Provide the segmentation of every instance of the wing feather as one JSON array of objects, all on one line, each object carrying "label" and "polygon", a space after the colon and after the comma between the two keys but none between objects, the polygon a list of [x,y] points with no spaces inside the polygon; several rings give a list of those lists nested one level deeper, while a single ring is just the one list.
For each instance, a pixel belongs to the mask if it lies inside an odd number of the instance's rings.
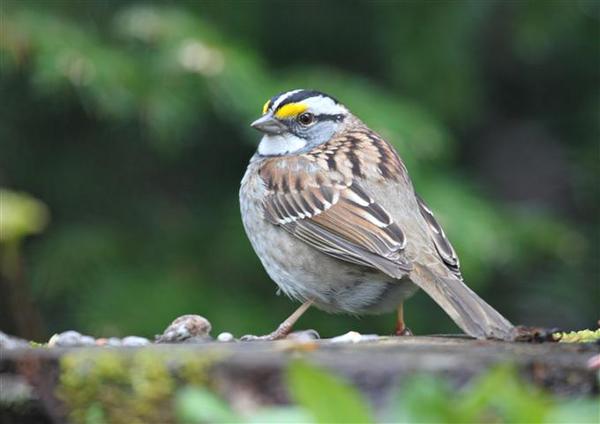
[{"label": "wing feather", "polygon": [[448,268],[458,277],[463,280],[461,272],[459,259],[455,251],[442,228],[435,218],[432,212],[422,199],[418,196],[416,196],[420,211],[425,220],[428,225],[429,232],[439,255]]},{"label": "wing feather", "polygon": [[313,173],[300,172],[292,173],[290,169],[311,169],[307,166],[297,167],[292,161],[285,166],[266,166],[260,171],[268,190],[264,203],[265,217],[274,224],[280,226],[295,236],[326,254],[335,258],[360,265],[378,269],[398,279],[412,268],[403,257],[403,250],[406,244],[406,239],[402,230],[393,220],[390,214],[364,190],[356,179],[349,180],[338,173],[313,168]]}]

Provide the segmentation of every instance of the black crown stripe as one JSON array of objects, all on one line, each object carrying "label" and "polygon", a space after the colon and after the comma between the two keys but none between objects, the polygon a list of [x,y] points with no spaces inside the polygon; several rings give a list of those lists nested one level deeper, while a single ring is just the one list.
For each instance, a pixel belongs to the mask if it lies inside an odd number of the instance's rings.
[{"label": "black crown stripe", "polygon": [[[292,95],[286,99],[280,104],[278,105],[277,110],[283,106],[288,104],[293,103],[299,102],[308,98],[321,96],[333,100],[336,105],[340,103],[334,98],[322,92],[314,90],[302,90]],[[280,93],[275,96],[271,99],[271,104],[274,104],[279,97],[287,93]]]}]

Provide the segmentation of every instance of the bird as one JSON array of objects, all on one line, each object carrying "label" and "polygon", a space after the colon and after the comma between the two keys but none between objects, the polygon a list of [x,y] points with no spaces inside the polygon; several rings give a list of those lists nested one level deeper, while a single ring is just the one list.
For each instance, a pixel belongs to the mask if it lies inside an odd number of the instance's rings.
[{"label": "bird", "polygon": [[303,303],[271,333],[261,336],[246,335],[243,340],[276,340],[286,337],[302,314],[312,306],[329,313],[345,313],[355,315],[397,312],[396,335],[411,335],[404,320],[403,303],[419,289],[425,291],[467,335],[479,339],[514,340],[516,330],[513,325],[465,284],[457,254],[431,210],[416,192],[404,163],[392,145],[370,128],[334,97],[316,90],[297,89],[276,94],[263,105],[262,115],[250,125],[262,134],[256,153],[252,156],[242,179],[239,193],[242,222],[249,241],[269,276],[286,296]]}]

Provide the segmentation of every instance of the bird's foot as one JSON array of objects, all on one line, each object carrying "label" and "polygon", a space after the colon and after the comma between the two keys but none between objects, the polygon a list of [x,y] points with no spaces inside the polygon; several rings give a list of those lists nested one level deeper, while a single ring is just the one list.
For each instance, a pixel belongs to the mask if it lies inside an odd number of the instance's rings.
[{"label": "bird's foot", "polygon": [[316,330],[312,329],[303,330],[292,332],[286,334],[282,334],[279,332],[277,330],[269,334],[261,336],[251,335],[245,335],[240,338],[241,341],[270,341],[286,339],[301,342],[305,342],[312,341],[320,339],[320,335]]},{"label": "bird's foot", "polygon": [[412,331],[408,327],[404,327],[400,329],[398,329],[396,330],[395,335],[398,336],[412,336],[414,335]]},{"label": "bird's foot", "polygon": [[269,334],[267,335],[258,336],[256,335],[245,335],[240,338],[240,341],[268,341],[277,340],[273,334]]},{"label": "bird's foot", "polygon": [[413,334],[411,330],[405,325],[403,303],[398,304],[397,315],[396,328],[395,335],[398,336],[413,336]]},{"label": "bird's foot", "polygon": [[292,327],[284,322],[284,323],[279,326],[276,330],[266,335],[259,336],[253,335],[245,335],[240,338],[241,341],[271,341],[285,339],[290,332]]},{"label": "bird's foot", "polygon": [[[312,304],[312,300],[307,300],[282,323],[279,326],[276,330],[269,334],[263,336],[247,335],[244,336],[239,340],[244,341],[270,341],[283,339],[287,337],[290,333],[293,326],[300,317]],[[316,333],[318,337],[318,333],[314,332]]]}]

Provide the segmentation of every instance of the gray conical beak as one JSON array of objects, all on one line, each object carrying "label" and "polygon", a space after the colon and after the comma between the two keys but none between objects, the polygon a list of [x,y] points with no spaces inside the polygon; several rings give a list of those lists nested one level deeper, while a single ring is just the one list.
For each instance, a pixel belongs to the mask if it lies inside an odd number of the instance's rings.
[{"label": "gray conical beak", "polygon": [[284,123],[275,118],[270,112],[251,123],[251,127],[252,127],[266,134],[271,134],[273,135],[280,134],[287,130],[287,128]]}]

